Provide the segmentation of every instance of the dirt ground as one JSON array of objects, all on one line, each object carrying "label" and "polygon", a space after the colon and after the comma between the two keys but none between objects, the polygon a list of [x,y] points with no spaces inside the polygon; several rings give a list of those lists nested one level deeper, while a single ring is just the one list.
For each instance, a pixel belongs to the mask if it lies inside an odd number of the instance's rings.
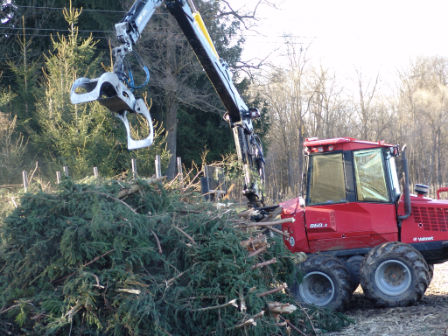
[{"label": "dirt ground", "polygon": [[425,294],[423,300],[414,306],[394,308],[375,308],[362,294],[362,290],[359,286],[352,300],[351,308],[345,313],[350,317],[357,322],[340,332],[325,334],[328,336],[341,336],[345,335],[358,336],[448,336],[448,262],[435,266],[433,279]]}]

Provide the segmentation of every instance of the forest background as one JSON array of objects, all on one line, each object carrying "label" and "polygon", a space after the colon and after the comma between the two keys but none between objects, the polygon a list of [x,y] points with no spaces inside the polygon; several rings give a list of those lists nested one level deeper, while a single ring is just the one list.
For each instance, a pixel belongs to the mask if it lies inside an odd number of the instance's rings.
[{"label": "forest background", "polygon": [[[72,7],[83,11],[69,10],[69,0],[15,0],[17,9],[11,18],[3,17],[0,32],[0,185],[20,182],[22,170],[33,169],[37,160],[43,178],[52,181],[61,166],[69,166],[72,176],[79,177],[90,175],[93,167],[97,167],[102,176],[114,176],[130,168],[132,158],[138,159],[140,175],[153,175],[155,154],[161,155],[165,174],[174,177],[176,156],[180,156],[187,168],[205,158],[209,162],[221,160],[235,149],[227,123],[221,119],[224,109],[180,30],[171,16],[162,7],[154,16],[142,36],[137,49],[150,69],[151,79],[148,87],[140,91],[151,106],[151,114],[157,124],[156,142],[151,148],[131,152],[127,151],[124,129],[109,111],[97,104],[74,106],[69,103],[70,86],[77,77],[94,78],[111,68],[110,45],[115,46],[113,25],[121,20],[132,1],[72,1]],[[264,141],[267,170],[266,193],[271,200],[276,201],[299,194],[303,163],[302,146],[306,137],[326,138],[347,136],[375,141],[383,139],[390,143],[407,144],[411,178],[411,183],[424,183],[436,188],[447,183],[448,140],[446,128],[448,108],[448,63],[446,58],[436,56],[415,59],[406,71],[397,72],[397,86],[393,91],[381,88],[381,78],[367,79],[359,71],[357,81],[347,88],[347,83],[336,76],[334,71],[309,57],[312,44],[307,46],[297,44],[289,38],[282,38],[288,61],[280,66],[272,66],[269,59],[255,63],[245,61],[240,57],[245,44],[241,32],[250,28],[257,16],[256,7],[247,12],[236,12],[227,1],[194,1],[202,15],[220,56],[227,61],[234,72],[234,79],[249,106],[259,106],[264,116],[257,124],[257,131]],[[260,6],[269,6],[268,1],[260,1]]]}]

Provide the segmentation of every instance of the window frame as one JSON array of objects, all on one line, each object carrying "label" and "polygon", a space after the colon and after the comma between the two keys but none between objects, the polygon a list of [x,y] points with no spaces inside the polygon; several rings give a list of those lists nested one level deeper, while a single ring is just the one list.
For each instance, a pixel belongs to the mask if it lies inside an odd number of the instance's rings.
[{"label": "window frame", "polygon": [[[351,174],[352,169],[347,169],[348,166],[352,166],[352,163],[347,155],[347,154],[351,152],[343,151],[330,151],[332,152],[316,153],[308,156],[307,164],[306,185],[307,183],[305,203],[307,206],[336,204],[352,202],[354,194],[354,189],[352,184],[354,176]],[[344,185],[345,199],[338,202],[310,203],[310,199],[311,183],[312,178],[311,174],[313,170],[314,158],[315,157],[327,155],[333,155],[336,154],[342,154],[342,168],[344,179]],[[353,176],[347,176],[348,174]]]},{"label": "window frame", "polygon": [[[365,203],[377,203],[386,204],[395,203],[392,199],[392,195],[391,176],[390,171],[388,171],[388,167],[390,170],[390,163],[386,162],[385,155],[388,148],[368,148],[362,149],[352,151],[352,160],[353,180],[355,188],[356,202]],[[358,193],[358,182],[356,178],[355,157],[354,153],[363,151],[367,151],[369,150],[373,151],[376,150],[381,153],[381,158],[383,174],[386,186],[387,196],[387,200],[382,201],[380,200],[360,200]]]}]

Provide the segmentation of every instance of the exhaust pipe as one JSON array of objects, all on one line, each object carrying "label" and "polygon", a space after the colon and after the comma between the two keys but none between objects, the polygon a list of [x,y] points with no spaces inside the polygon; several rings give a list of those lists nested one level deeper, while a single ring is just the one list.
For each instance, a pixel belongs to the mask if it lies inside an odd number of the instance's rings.
[{"label": "exhaust pipe", "polygon": [[404,192],[405,202],[405,214],[397,217],[401,221],[407,219],[411,214],[411,202],[410,198],[409,179],[408,164],[406,154],[406,145],[404,145],[402,149],[402,155],[403,169],[405,176]]}]

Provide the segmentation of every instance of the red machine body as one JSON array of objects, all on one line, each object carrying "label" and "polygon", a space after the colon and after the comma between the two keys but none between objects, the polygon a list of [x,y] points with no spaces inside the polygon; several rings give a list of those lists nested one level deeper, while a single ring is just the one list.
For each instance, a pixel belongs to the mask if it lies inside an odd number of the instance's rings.
[{"label": "red machine body", "polygon": [[448,260],[448,201],[429,199],[422,194],[410,196],[410,213],[406,216],[405,198],[400,189],[394,158],[399,154],[397,146],[380,142],[372,142],[362,141],[351,138],[338,138],[323,140],[306,139],[305,150],[307,156],[307,173],[305,181],[306,193],[305,199],[296,198],[282,203],[282,218],[294,218],[293,222],[283,224],[284,242],[290,251],[310,253],[325,252],[344,257],[366,253],[372,248],[385,242],[398,241],[410,244],[423,254],[428,263],[435,263]]}]

